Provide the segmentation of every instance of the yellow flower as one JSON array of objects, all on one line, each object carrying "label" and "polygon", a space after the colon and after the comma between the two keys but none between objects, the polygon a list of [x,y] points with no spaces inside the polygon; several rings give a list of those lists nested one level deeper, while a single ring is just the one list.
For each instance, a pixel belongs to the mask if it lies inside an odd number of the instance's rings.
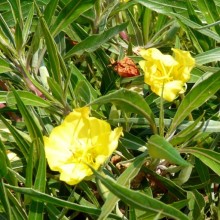
[{"label": "yellow flower", "polygon": [[85,178],[88,179],[92,177],[93,171],[85,164],[88,164],[96,170],[106,161],[117,147],[119,138],[122,133],[122,127],[115,128],[112,132],[110,125],[105,121],[89,116],[89,108],[86,107],[76,109],[67,116],[60,126],[58,126],[53,129],[49,137],[44,137],[44,142],[47,161],[51,170],[60,172],[60,179],[71,185],[77,184]]},{"label": "yellow flower", "polygon": [[195,65],[195,60],[191,56],[188,51],[184,51],[177,49],[172,49],[174,53],[174,57],[167,55],[162,54],[158,49],[154,48],[146,49],[141,49],[140,54],[144,59],[139,62],[140,67],[144,70],[144,80],[146,84],[148,84],[153,92],[160,96],[163,94],[163,98],[168,101],[172,101],[180,94],[185,92],[185,84],[190,78],[190,72]]}]

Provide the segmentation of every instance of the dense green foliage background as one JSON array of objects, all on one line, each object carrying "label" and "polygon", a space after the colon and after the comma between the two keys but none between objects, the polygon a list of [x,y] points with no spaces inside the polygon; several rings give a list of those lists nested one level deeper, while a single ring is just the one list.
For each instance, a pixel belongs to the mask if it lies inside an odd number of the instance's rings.
[{"label": "dense green foliage background", "polygon": [[[220,164],[219,141],[220,124],[219,120],[220,56],[219,44],[220,40],[220,2],[216,0],[131,0],[125,3],[118,0],[6,0],[0,0],[0,7],[0,171],[0,219],[111,219],[194,219],[220,219],[219,189],[220,177]],[[91,181],[84,181],[76,186],[70,186],[60,181],[58,174],[50,171],[46,164],[42,137],[49,134],[52,128],[60,124],[63,118],[74,108],[90,105],[93,116],[107,120],[112,126],[123,126],[124,136],[120,138],[120,144],[113,157],[100,172],[95,172],[95,178]],[[172,103],[164,102],[144,84],[143,75],[130,78],[120,78],[111,64],[111,60],[119,61],[125,56],[132,58],[137,65],[141,57],[137,54],[138,48],[158,47],[163,53],[170,53],[172,47],[189,51],[196,60],[196,65],[191,74],[186,93]],[[132,89],[143,89],[142,95]],[[17,153],[13,158],[9,157],[12,153]]]}]

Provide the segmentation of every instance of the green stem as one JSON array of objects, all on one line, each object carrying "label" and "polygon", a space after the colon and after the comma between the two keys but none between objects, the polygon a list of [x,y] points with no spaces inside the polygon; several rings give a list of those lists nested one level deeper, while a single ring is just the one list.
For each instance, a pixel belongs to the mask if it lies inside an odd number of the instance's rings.
[{"label": "green stem", "polygon": [[163,101],[164,103],[162,96],[161,99],[160,104],[160,108],[159,123],[159,132],[160,136],[162,136],[163,138],[164,134],[164,110]]}]

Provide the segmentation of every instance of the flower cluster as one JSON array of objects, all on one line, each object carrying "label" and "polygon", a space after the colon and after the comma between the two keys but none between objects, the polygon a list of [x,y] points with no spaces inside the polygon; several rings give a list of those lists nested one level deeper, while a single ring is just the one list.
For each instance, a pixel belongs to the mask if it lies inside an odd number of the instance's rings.
[{"label": "flower cluster", "polygon": [[122,133],[122,127],[115,128],[112,132],[110,125],[105,121],[89,116],[89,108],[86,107],[76,109],[67,116],[60,126],[58,126],[53,129],[49,137],[44,137],[44,141],[46,156],[49,166],[54,171],[58,171],[60,174],[60,180],[64,181],[70,185],[74,185],[86,178],[90,179],[93,173],[87,164],[91,165],[96,170],[109,158],[118,145],[118,140]]},{"label": "flower cluster", "polygon": [[145,83],[149,85],[152,91],[166,100],[171,102],[180,94],[185,92],[185,84],[190,78],[190,72],[195,65],[195,60],[191,56],[188,51],[184,51],[177,49],[171,49],[174,53],[174,58],[170,55],[165,55],[161,53],[158,49],[154,48],[146,49],[141,49],[140,54],[144,59],[139,62],[140,67],[144,70],[144,79]]}]

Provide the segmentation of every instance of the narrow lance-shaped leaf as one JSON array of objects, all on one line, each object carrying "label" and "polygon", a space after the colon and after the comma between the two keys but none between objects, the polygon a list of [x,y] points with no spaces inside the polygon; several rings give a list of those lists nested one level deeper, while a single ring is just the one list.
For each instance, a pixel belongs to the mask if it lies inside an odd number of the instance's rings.
[{"label": "narrow lance-shaped leaf", "polygon": [[26,160],[28,160],[29,148],[29,144],[10,123],[1,115],[0,114],[0,119],[2,120],[5,125],[9,130],[15,140],[18,147],[21,152]]},{"label": "narrow lance-shaped leaf", "polygon": [[[150,123],[143,117],[137,118],[133,117],[131,118],[126,118],[110,119],[109,121],[113,124],[117,125],[119,123],[126,123],[134,125],[143,126]],[[211,133],[215,132],[219,132],[220,128],[220,122],[218,121],[212,120],[208,120],[203,123],[204,122],[199,122],[195,128],[196,129],[199,127],[201,127],[201,131]],[[181,131],[186,129],[194,123],[194,121],[188,121],[184,120],[178,127],[178,131],[179,129]],[[166,127],[169,127],[172,121],[172,119],[164,119],[164,123]],[[159,119],[157,118],[155,118],[156,125],[160,126],[159,125]],[[1,95],[0,97],[1,99]]]},{"label": "narrow lance-shaped leaf", "polygon": [[21,6],[20,0],[8,0],[9,4],[10,4],[12,13],[14,18],[15,24],[18,20],[20,26],[23,27],[23,18]]},{"label": "narrow lance-shaped leaf", "polygon": [[220,48],[216,48],[212,49],[208,51],[206,51],[197,55],[198,56],[195,56],[196,63],[197,65],[201,65],[213,62],[218,61],[220,60]]},{"label": "narrow lance-shaped leaf", "polygon": [[154,115],[147,103],[142,96],[135,92],[124,89],[120,89],[120,90],[113,92],[109,94],[96,99],[96,100],[90,103],[90,105],[99,104],[112,103],[118,106],[118,107],[126,112],[129,112],[136,113],[145,117],[149,122],[152,129],[154,133],[157,133],[157,129],[155,124]]},{"label": "narrow lance-shaped leaf", "polygon": [[59,1],[60,0],[50,0],[45,9],[44,14],[45,20],[48,26],[50,26],[52,19],[55,14],[56,8]]},{"label": "narrow lance-shaped leaf", "polygon": [[74,0],[70,0],[60,12],[55,21],[51,29],[51,35],[54,37],[62,30],[68,25],[70,24],[86,11],[88,10],[94,5],[95,1],[96,0],[77,0],[79,1]]},{"label": "narrow lance-shaped leaf", "polygon": [[11,206],[8,199],[7,192],[5,188],[4,183],[2,178],[0,178],[0,199],[1,203],[5,210],[7,214],[7,218],[9,219],[13,219],[12,217],[12,213]]},{"label": "narrow lance-shaped leaf", "polygon": [[18,108],[23,117],[29,133],[32,140],[33,140],[37,137],[43,140],[42,134],[38,126],[33,118],[33,117],[29,111],[25,106],[19,96],[15,90],[13,91],[17,104]]},{"label": "narrow lance-shaped leaf", "polygon": [[1,58],[0,59],[0,73],[4,73],[7,72],[12,71],[12,69],[9,63],[10,62],[8,62],[5,60]]},{"label": "narrow lance-shaped leaf", "polygon": [[15,39],[16,49],[18,53],[18,55],[21,51],[21,50],[23,43],[23,37],[21,27],[19,23],[17,21],[15,31]]},{"label": "narrow lance-shaped leaf", "polygon": [[176,11],[180,13],[184,13],[184,11],[187,11],[186,4],[182,4],[182,2],[177,1],[176,0],[175,5],[172,0],[158,0],[154,1],[138,0],[134,0],[133,3],[133,4],[137,4],[138,3],[150,9],[159,13],[160,14],[170,15],[173,11]]},{"label": "narrow lance-shaped leaf", "polygon": [[185,142],[197,134],[201,129],[204,124],[204,122],[201,123],[202,117],[203,119],[204,114],[203,114],[199,117],[188,126],[184,129],[176,134],[170,141],[171,144],[175,146],[176,145],[180,145],[180,144]]},{"label": "narrow lance-shaped leaf", "polygon": [[34,4],[32,4],[29,11],[28,15],[26,19],[26,23],[25,21],[23,32],[22,30],[23,36],[23,42],[26,42],[28,39],[28,37],[30,30],[33,19],[34,13]]},{"label": "narrow lance-shaped leaf", "polygon": [[[18,201],[20,200],[16,198],[14,192],[10,191],[12,190],[7,189],[7,195],[10,202],[10,204],[12,211],[13,218],[11,219],[19,219],[26,220],[28,219],[27,216],[26,212],[22,206],[22,204]],[[5,187],[5,184],[4,185]]]},{"label": "narrow lance-shaped leaf", "polygon": [[122,23],[124,24],[117,25],[114,27],[110,28],[106,31],[100,34],[93,35],[89,36],[84,40],[76,45],[65,55],[65,59],[66,59],[77,53],[81,53],[85,51],[88,52],[92,52],[102,45],[110,39],[111,39],[120,32],[124,30],[127,26],[128,23]]},{"label": "narrow lance-shaped leaf", "polygon": [[220,176],[220,153],[215,152],[212,150],[201,148],[196,147],[192,148],[187,148],[181,149],[181,152],[185,153],[189,153],[193,155],[199,159],[211,169]]},{"label": "narrow lance-shaped leaf", "polygon": [[212,203],[211,186],[212,182],[210,180],[211,176],[210,178],[210,170],[208,166],[199,160],[199,158],[195,158],[195,168],[197,172],[202,183],[206,183],[205,188],[204,186],[207,196],[208,194],[208,199],[210,203]]},{"label": "narrow lance-shaped leaf", "polygon": [[[6,187],[20,193],[31,196],[32,199],[37,201],[41,201],[47,203],[53,204],[59,207],[63,207],[67,208],[84,213],[87,213],[92,215],[99,216],[99,215],[101,211],[100,209],[86,206],[80,205],[79,204],[63,200],[52,196],[38,191],[31,188],[22,187],[16,187],[11,185],[5,184],[5,188]],[[121,220],[122,219],[113,214],[110,214],[109,217],[111,217],[115,219]]]},{"label": "narrow lance-shaped leaf", "polygon": [[[146,157],[146,154],[142,154],[134,160],[134,161],[119,177],[117,181],[118,184],[125,186],[129,186],[130,181],[136,176],[141,168],[141,167],[145,161]],[[100,215],[98,220],[105,219],[114,208],[116,203],[119,199],[112,193],[110,193],[106,199],[105,203],[104,204],[101,209],[102,211]]]},{"label": "narrow lance-shaped leaf", "polygon": [[204,219],[204,211],[205,203],[204,196],[197,191],[195,189],[194,191],[190,192],[192,191],[187,192],[187,198],[189,199],[189,203],[188,201],[190,211],[189,215],[190,219]]},{"label": "narrow lance-shaped leaf", "polygon": [[[205,18],[207,22],[208,23],[212,23],[219,20],[219,14],[215,3],[214,0],[198,0],[197,3],[198,7],[201,11]],[[217,26],[216,24],[215,29],[218,34],[220,34],[220,29],[218,25]]]},{"label": "narrow lance-shaped leaf", "polygon": [[0,179],[7,175],[8,169],[7,168],[6,157],[5,159],[6,155],[0,150],[0,168],[1,166],[0,173]]},{"label": "narrow lance-shaped leaf", "polygon": [[165,159],[176,164],[183,166],[189,166],[190,164],[181,157],[179,152],[164,138],[158,135],[155,135],[151,136],[148,142],[148,146],[147,144],[149,155],[154,158]]},{"label": "narrow lance-shaped leaf", "polygon": [[[18,94],[22,101],[23,101],[24,105],[27,105],[39,107],[49,107],[52,105],[49,102],[30,92],[26,91],[17,91]],[[16,104],[16,100],[13,93],[11,92],[9,92],[6,98],[7,105],[11,107],[12,106]]]},{"label": "narrow lance-shaped leaf", "polygon": [[180,14],[174,13],[172,13],[174,17],[178,18],[179,20],[187,26],[197,30],[201,33],[217,41],[220,41],[220,38],[218,34],[206,28],[205,29],[201,28],[204,27],[200,25],[187,18]]},{"label": "narrow lance-shaped leaf", "polygon": [[176,113],[170,126],[167,136],[173,133],[179,124],[195,109],[199,107],[203,104],[219,90],[220,86],[220,71],[218,71],[207,78],[194,87],[192,89],[185,97],[178,108]]},{"label": "narrow lance-shaped leaf", "polygon": [[[46,161],[44,147],[42,141],[38,138],[36,138],[33,144],[36,145],[35,148],[39,147],[39,152],[40,156],[39,158],[37,172],[35,180],[34,187],[35,189],[40,191],[43,192],[45,191],[46,181]],[[44,202],[36,201],[33,200],[30,206],[29,219],[33,219],[42,220],[44,219],[43,211],[44,207]]]},{"label": "narrow lance-shaped leaf", "polygon": [[151,211],[156,213],[160,213],[165,216],[169,217],[173,219],[182,220],[188,220],[188,217],[181,212],[177,209],[169,205],[165,204],[160,201],[140,192],[131,190],[126,187],[120,185],[111,179],[105,176],[100,175],[97,171],[90,167],[93,171],[96,177],[101,180],[102,183],[113,193],[124,202],[134,208],[145,211]]},{"label": "narrow lance-shaped leaf", "polygon": [[15,46],[15,44],[13,36],[9,27],[4,19],[0,13],[0,26],[2,29],[6,37],[7,36],[9,40],[10,38],[11,43]]},{"label": "narrow lance-shaped leaf", "polygon": [[59,53],[56,46],[55,42],[50,32],[44,19],[42,18],[40,19],[41,25],[45,39],[46,44],[49,58],[54,80],[61,85],[61,77],[60,64],[58,54]]},{"label": "narrow lance-shaped leaf", "polygon": [[169,193],[175,197],[179,198],[181,200],[186,199],[186,191],[181,187],[175,183],[171,180],[165,177],[158,174],[150,169],[146,167],[143,167],[143,171],[153,177],[153,179],[154,179],[162,184],[169,192]]}]

